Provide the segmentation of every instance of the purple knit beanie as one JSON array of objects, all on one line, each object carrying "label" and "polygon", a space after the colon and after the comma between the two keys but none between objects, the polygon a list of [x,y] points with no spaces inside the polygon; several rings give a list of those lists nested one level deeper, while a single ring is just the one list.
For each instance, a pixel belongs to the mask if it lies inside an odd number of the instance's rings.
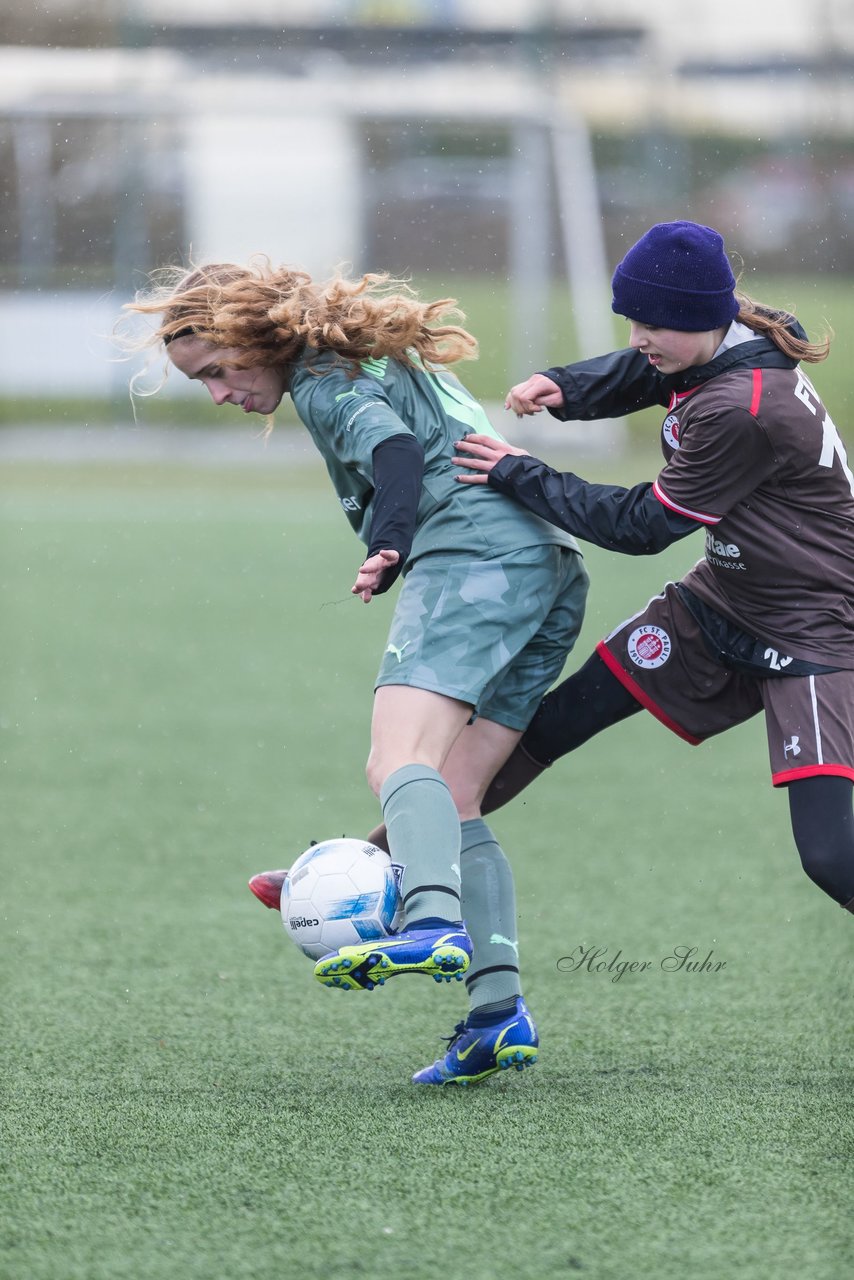
[{"label": "purple knit beanie", "polygon": [[690,332],[710,331],[728,325],[740,308],[734,294],[736,282],[725,253],[722,236],[711,228],[687,220],[656,224],[629,250],[617,267],[612,280],[613,297],[612,310],[618,314],[651,326]]}]

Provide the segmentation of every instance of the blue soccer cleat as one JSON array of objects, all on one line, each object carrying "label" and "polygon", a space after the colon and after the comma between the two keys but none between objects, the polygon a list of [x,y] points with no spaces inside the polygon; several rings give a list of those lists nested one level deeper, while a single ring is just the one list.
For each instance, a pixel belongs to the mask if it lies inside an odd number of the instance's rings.
[{"label": "blue soccer cleat", "polygon": [[520,1071],[536,1062],[538,1055],[538,1033],[524,1000],[519,996],[514,1015],[495,1025],[487,1027],[469,1027],[464,1023],[458,1023],[453,1036],[449,1038],[449,1048],[444,1057],[413,1075],[412,1082],[418,1084],[443,1085],[451,1084],[466,1085],[478,1082],[500,1071],[513,1067]]},{"label": "blue soccer cleat", "polygon": [[446,925],[441,928],[418,928],[353,945],[344,946],[319,960],[314,967],[315,977],[324,985],[345,990],[371,990],[391,977],[407,973],[419,973],[431,976],[437,981],[461,980],[470,962],[473,947],[464,925]]}]

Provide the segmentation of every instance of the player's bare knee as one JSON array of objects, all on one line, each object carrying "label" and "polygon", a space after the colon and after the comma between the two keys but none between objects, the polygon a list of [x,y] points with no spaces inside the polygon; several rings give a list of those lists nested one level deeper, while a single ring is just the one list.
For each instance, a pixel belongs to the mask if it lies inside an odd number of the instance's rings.
[{"label": "player's bare knee", "polygon": [[483,796],[483,788],[462,784],[458,782],[451,786],[452,797],[461,821],[481,817],[481,803]]},{"label": "player's bare knee", "polygon": [[379,797],[381,787],[384,780],[385,774],[381,763],[373,753],[368,758],[365,768],[365,773],[368,784],[374,794]]}]

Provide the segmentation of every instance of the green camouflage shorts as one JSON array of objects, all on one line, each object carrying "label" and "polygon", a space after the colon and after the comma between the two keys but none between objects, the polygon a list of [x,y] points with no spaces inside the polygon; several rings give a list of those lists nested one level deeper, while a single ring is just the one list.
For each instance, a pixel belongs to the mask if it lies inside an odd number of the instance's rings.
[{"label": "green camouflage shorts", "polygon": [[524,730],[545,692],[558,677],[577,637],[583,618],[589,579],[579,552],[556,544],[525,547],[487,562],[447,555],[423,556],[410,570],[399,595],[376,685],[407,685],[435,692],[472,705],[477,715],[516,730]]}]

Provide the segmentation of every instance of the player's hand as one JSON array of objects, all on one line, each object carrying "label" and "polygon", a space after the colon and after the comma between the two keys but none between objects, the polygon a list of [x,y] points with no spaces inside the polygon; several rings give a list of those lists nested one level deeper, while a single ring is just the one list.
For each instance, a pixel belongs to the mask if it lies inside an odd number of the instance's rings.
[{"label": "player's hand", "polygon": [[354,584],[351,590],[353,594],[360,596],[364,603],[369,603],[374,593],[379,589],[384,572],[397,564],[400,558],[399,553],[394,550],[382,550],[367,558],[360,567]]},{"label": "player's hand", "polygon": [[542,374],[536,373],[523,382],[513,386],[507,394],[504,407],[512,411],[519,417],[526,416],[541,412],[543,408],[560,408],[563,403],[563,393],[554,381]]},{"label": "player's hand", "polygon": [[508,455],[519,456],[526,456],[528,451],[513,446],[492,436],[472,434],[455,443],[455,449],[465,451],[465,456],[455,456],[451,459],[455,465],[462,466],[470,470],[455,477],[459,482],[473,484],[487,484],[489,473],[500,459]]}]

